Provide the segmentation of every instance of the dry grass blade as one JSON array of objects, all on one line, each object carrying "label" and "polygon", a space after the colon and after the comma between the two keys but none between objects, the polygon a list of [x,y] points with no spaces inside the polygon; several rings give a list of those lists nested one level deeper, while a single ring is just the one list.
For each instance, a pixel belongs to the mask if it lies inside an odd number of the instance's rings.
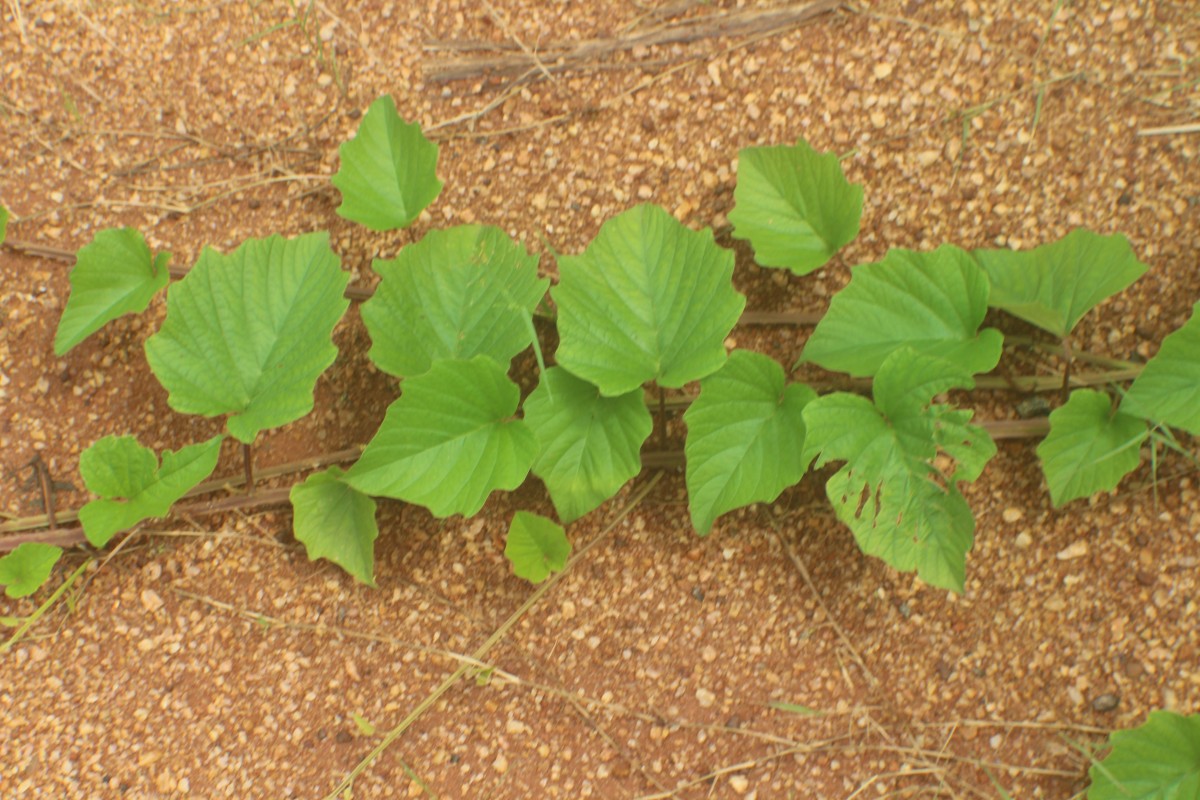
[{"label": "dry grass blade", "polygon": [[[683,44],[707,38],[745,36],[782,31],[835,9],[840,3],[833,0],[818,0],[809,3],[778,8],[760,8],[716,13],[656,26],[641,32],[618,37],[589,39],[577,42],[557,42],[546,45],[538,55],[527,51],[463,58],[433,59],[425,66],[426,77],[432,82],[446,82],[486,75],[512,76],[533,68],[547,75],[581,68],[622,51],[665,44]],[[428,50],[495,51],[498,46],[489,42],[448,43],[434,42],[427,45]]]},{"label": "dry grass blade", "polygon": [[1200,133],[1200,123],[1192,123],[1188,124],[1139,129],[1136,135],[1145,137],[1149,136],[1174,135]]}]

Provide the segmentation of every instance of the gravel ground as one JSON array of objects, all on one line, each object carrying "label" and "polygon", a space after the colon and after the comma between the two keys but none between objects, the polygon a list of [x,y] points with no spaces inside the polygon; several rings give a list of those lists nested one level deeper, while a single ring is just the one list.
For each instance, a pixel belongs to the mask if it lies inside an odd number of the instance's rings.
[{"label": "gravel ground", "polygon": [[[479,518],[436,520],[420,509],[381,503],[376,590],[360,587],[327,563],[308,563],[283,511],[183,517],[151,525],[88,568],[79,589],[0,659],[0,798],[324,797],[413,709],[434,700],[354,783],[355,797],[985,797],[1069,798],[1085,786],[1086,750],[1159,707],[1200,712],[1200,504],[1193,465],[1172,454],[1130,476],[1117,492],[1053,510],[1030,442],[1008,442],[968,496],[979,520],[964,597],[946,595],[859,553],[811,477],[772,505],[729,514],[705,540],[687,522],[682,474],[645,472],[619,498],[569,528],[575,544],[598,543],[486,651],[480,649],[531,594],[502,559],[503,536],[514,509],[552,512],[540,483],[491,500]],[[796,140],[844,153],[847,175],[866,187],[862,235],[823,271],[803,279],[755,267],[741,244],[735,281],[753,310],[822,312],[854,264],[879,258],[889,247],[1034,246],[1081,226],[1127,235],[1150,273],[1079,326],[1076,346],[1120,359],[1147,358],[1198,300],[1199,133],[1154,131],[1192,124],[1200,113],[1200,21],[1188,2],[882,2],[830,9],[804,24],[652,44],[621,44],[663,24],[767,18],[754,3],[531,2],[344,3],[82,4],[9,0],[0,17],[0,198],[12,212],[11,241],[73,252],[101,228],[133,224],[185,266],[207,245],[227,251],[247,237],[325,229],[357,285],[371,285],[370,262],[441,226],[471,221],[500,225],[536,252],[580,252],[603,220],[639,202],[656,202],[727,244],[738,148]],[[219,431],[219,423],[176,416],[145,368],[141,345],[163,318],[162,298],[58,359],[50,347],[67,292],[67,264],[27,248],[0,250],[0,512],[20,516],[41,512],[25,466],[38,454],[60,482],[60,508],[81,505],[78,453],[101,435],[130,432],[156,448],[181,446]],[[329,178],[364,109],[382,92],[440,141],[443,194],[410,230],[377,235],[339,219]],[[369,341],[353,309],[334,335],[343,355],[320,382],[313,416],[261,439],[259,464],[278,464],[359,444],[369,439],[396,387],[365,360]],[[807,331],[782,327],[737,329],[736,342],[792,363]],[[494,72],[441,81],[450,61],[535,55],[517,79]],[[1014,418],[1017,396],[972,395],[981,419]],[[614,45],[559,63],[560,43],[594,39]],[[23,601],[0,600],[0,615],[29,615],[49,591]],[[58,570],[59,581],[94,554],[75,550]],[[522,357],[518,376],[531,389],[532,357]],[[241,471],[231,447],[218,472]]]}]

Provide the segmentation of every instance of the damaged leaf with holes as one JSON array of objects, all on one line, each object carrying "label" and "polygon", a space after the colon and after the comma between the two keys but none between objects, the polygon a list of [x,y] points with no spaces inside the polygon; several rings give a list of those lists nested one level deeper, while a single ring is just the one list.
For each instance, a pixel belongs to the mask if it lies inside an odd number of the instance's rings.
[{"label": "damaged leaf with holes", "polygon": [[[831,462],[845,462],[826,483],[826,493],[839,519],[850,528],[863,552],[880,558],[900,571],[915,571],[924,582],[960,593],[964,591],[966,555],[973,543],[974,517],[957,484],[976,480],[997,449],[985,430],[969,423],[971,412],[931,401],[937,395],[955,388],[973,387],[973,377],[959,365],[903,347],[887,357],[875,377],[872,400],[840,391],[811,401],[803,410],[807,433],[805,464],[815,457],[814,469]],[[955,461],[953,471],[944,474],[933,464],[940,451]]]}]

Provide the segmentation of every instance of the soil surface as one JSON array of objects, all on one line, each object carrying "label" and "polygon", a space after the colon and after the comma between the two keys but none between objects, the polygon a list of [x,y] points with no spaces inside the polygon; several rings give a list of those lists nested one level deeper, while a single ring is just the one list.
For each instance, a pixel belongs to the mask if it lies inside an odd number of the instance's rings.
[{"label": "soil surface", "polygon": [[[187,515],[152,523],[103,553],[72,549],[47,587],[27,600],[0,599],[0,615],[30,615],[75,568],[94,558],[73,590],[0,660],[0,796],[7,798],[325,797],[410,714],[410,723],[354,781],[354,797],[1003,798],[1069,798],[1085,788],[1089,754],[1111,729],[1138,725],[1153,708],[1200,712],[1200,499],[1193,465],[1172,452],[1145,464],[1114,493],[1052,509],[1031,440],[1007,442],[968,496],[978,521],[964,597],[933,589],[860,553],[812,475],[773,504],[730,514],[703,540],[689,526],[681,471],[644,472],[619,497],[568,529],[577,549],[596,542],[566,575],[502,630],[532,593],[502,558],[504,532],[515,509],[553,513],[540,482],[492,499],[478,518],[437,520],[421,509],[381,502],[375,590],[359,585],[291,540],[287,508]],[[822,271],[803,279],[756,267],[740,243],[735,281],[752,310],[822,312],[853,266],[897,248],[1035,246],[1081,226],[1128,236],[1149,274],[1080,324],[1076,347],[1117,359],[1146,359],[1200,300],[1196,206],[1200,201],[1200,21],[1191,2],[888,2],[833,8],[797,25],[754,3],[507,0],[72,3],[9,0],[0,17],[0,200],[14,215],[0,260],[0,511],[17,518],[44,513],[28,464],[37,456],[49,467],[60,513],[84,504],[78,454],[101,435],[131,433],[155,449],[176,448],[219,432],[222,422],[176,415],[145,366],[142,344],[164,317],[163,297],[56,359],[50,344],[68,293],[69,264],[44,247],[73,252],[104,227],[132,225],[187,267],[206,245],[227,252],[247,237],[326,230],[356,286],[372,286],[371,263],[438,227],[471,221],[499,225],[542,256],[542,271],[555,276],[553,252],[580,253],[605,219],[640,202],[658,202],[691,227],[711,227],[727,247],[738,148],[797,140],[837,152],[866,197],[861,236]],[[410,230],[377,235],[339,218],[330,177],[366,106],[384,92],[440,142],[443,194]],[[365,444],[397,389],[365,359],[370,342],[353,307],[334,335],[342,356],[319,382],[314,415],[261,438],[255,459],[262,468]],[[793,363],[807,329],[738,327],[736,343]],[[974,393],[979,419],[1015,418],[1021,394]],[[239,477],[240,455],[230,446],[216,474]],[[1026,356],[1020,369],[1054,375],[1058,363]],[[522,356],[516,375],[531,389],[533,357]],[[1007,333],[1031,333],[1008,317],[995,319]]]}]

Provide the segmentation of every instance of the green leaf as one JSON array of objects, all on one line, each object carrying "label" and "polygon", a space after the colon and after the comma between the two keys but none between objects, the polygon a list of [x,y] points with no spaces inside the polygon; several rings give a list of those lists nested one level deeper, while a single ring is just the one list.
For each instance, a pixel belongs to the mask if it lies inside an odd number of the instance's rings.
[{"label": "green leaf", "polygon": [[0,585],[5,585],[5,595],[14,599],[30,595],[43,585],[48,579],[54,566],[64,551],[59,547],[42,543],[24,542],[0,559]]},{"label": "green leaf", "polygon": [[973,374],[993,369],[1001,356],[1003,336],[993,328],[978,330],[987,312],[989,287],[987,277],[964,250],[946,244],[935,251],[926,253],[893,249],[880,262],[855,266],[849,284],[833,297],[828,311],[816,327],[804,350],[802,360],[815,363],[827,369],[862,376],[873,376],[885,359],[899,347],[908,346],[917,352],[956,362]]},{"label": "green leaf", "polygon": [[973,254],[990,278],[992,288],[990,304],[1060,337],[1065,337],[1088,311],[1107,298],[1126,288],[1146,271],[1146,266],[1136,258],[1127,239],[1121,235],[1103,236],[1084,229],[1076,229],[1060,240],[1026,251],[999,249],[977,249]]},{"label": "green leaf", "polygon": [[218,435],[204,442],[184,447],[176,452],[163,452],[161,468],[153,451],[142,447],[133,436],[110,436],[98,440],[81,455],[79,469],[87,488],[102,498],[89,502],[78,513],[87,539],[96,547],[104,547],[117,532],[128,529],[146,519],[166,516],[175,502],[211,474],[216,465],[223,436]]},{"label": "green leaf", "polygon": [[1050,432],[1037,447],[1053,503],[1057,507],[1072,500],[1115,488],[1122,478],[1137,467],[1140,462],[1140,447],[1148,435],[1146,423],[1137,417],[1114,409],[1109,395],[1093,390],[1076,390],[1071,393],[1067,403],[1050,414]]},{"label": "green leaf", "polygon": [[817,394],[802,384],[787,385],[782,367],[766,355],[740,350],[733,352],[722,369],[702,381],[700,394],[684,415],[688,431],[685,449],[687,486],[692,523],[702,536],[709,532],[717,516],[752,503],[774,501],[783,490],[799,482],[805,471],[803,455],[805,432],[803,409]]},{"label": "green leaf", "polygon": [[418,123],[405,123],[398,114],[392,96],[384,95],[374,101],[364,116],[354,137],[340,146],[341,167],[331,180],[342,194],[342,203],[336,210],[340,216],[378,231],[408,227],[439,194],[443,185],[436,175],[438,146],[424,137]]},{"label": "green leaf", "polygon": [[1192,800],[1200,796],[1200,714],[1182,715],[1166,710],[1151,711],[1146,722],[1136,729],[1115,731],[1110,735],[1111,753],[1099,763],[1093,763],[1089,770],[1091,785],[1087,793],[1088,800]]},{"label": "green leaf", "polygon": [[125,314],[143,311],[156,293],[169,283],[169,252],[153,256],[142,234],[135,228],[98,230],[92,242],[79,250],[75,265],[69,276],[71,288],[67,304],[60,319],[54,343],[55,354],[61,356],[109,322]]},{"label": "green leaf", "polygon": [[[965,579],[965,557],[973,542],[974,517],[956,484],[976,477],[997,449],[985,430],[969,424],[970,412],[930,403],[932,397],[955,387],[972,387],[972,377],[957,364],[915,352],[906,346],[891,355],[883,362],[874,380],[875,402],[847,393],[830,393],[811,402],[804,409],[807,438],[805,462],[818,453],[817,468],[833,460],[846,462],[826,483],[826,492],[839,518],[851,529],[861,549],[903,571],[915,571],[926,583],[962,593]],[[958,470],[945,476],[932,465],[940,447],[957,461]]]},{"label": "green leaf", "polygon": [[328,234],[322,231],[287,240],[277,235],[264,239],[249,239],[228,256],[206,249],[188,275],[169,289],[167,318],[159,331],[146,342],[146,355],[153,371],[169,393],[169,405],[178,412],[214,416],[228,413],[227,428],[240,442],[251,443],[262,429],[280,426],[304,416],[312,409],[315,381],[334,360],[338,351],[331,341],[332,330],[349,304],[342,294],[349,280],[329,246]]},{"label": "green leaf", "polygon": [[688,229],[657,205],[641,205],[606,221],[583,255],[559,259],[560,283],[550,291],[558,308],[559,347],[556,360],[568,371],[600,387],[605,396],[623,395],[654,379],[662,386],[677,387],[715,372],[725,361],[724,340],[741,314],[746,299],[732,287],[733,253],[716,245],[709,230],[699,232]]},{"label": "green leaf", "polygon": [[6,237],[7,226],[9,219],[9,211],[2,205],[0,205],[0,244],[2,244]]},{"label": "green leaf", "polygon": [[504,553],[512,565],[515,575],[536,584],[545,580],[551,573],[563,570],[571,553],[571,546],[562,527],[550,519],[530,512],[517,511],[511,521]]},{"label": "green leaf", "polygon": [[544,295],[550,281],[537,278],[538,257],[530,255],[498,228],[471,225],[431,231],[420,242],[403,248],[395,259],[373,263],[382,280],[373,297],[362,306],[361,313],[373,341],[370,356],[381,370],[400,377],[424,373],[437,358],[468,359],[482,353],[505,365],[531,343],[527,319]]},{"label": "green leaf", "polygon": [[311,475],[304,482],[291,487],[290,498],[294,512],[294,530],[296,539],[304,544],[310,561],[325,558],[341,567],[352,576],[368,586],[375,587],[373,549],[378,533],[375,517],[376,503],[343,480],[344,470],[332,466],[327,471]]},{"label": "green leaf", "polygon": [[735,206],[729,215],[736,239],[749,240],[755,252],[756,261],[763,266],[788,268],[797,275],[807,274],[824,265],[836,252],[858,235],[863,202],[863,187],[846,181],[838,157],[833,153],[818,153],[803,139],[793,146],[750,147],[739,151],[738,178],[734,194]]},{"label": "green leaf", "polygon": [[573,376],[558,366],[543,372],[538,386],[524,403],[525,420],[538,439],[539,452],[532,469],[545,483],[560,518],[569,523],[589,512],[617,493],[624,484],[641,471],[640,449],[654,426],[640,388],[616,397],[604,397],[596,386]]},{"label": "green leaf", "polygon": [[1155,422],[1181,428],[1195,435],[1200,435],[1200,303],[1196,303],[1187,323],[1164,339],[1158,352],[1146,365],[1121,402],[1121,411]]},{"label": "green leaf", "polygon": [[436,361],[429,371],[405,380],[402,396],[388,407],[383,423],[357,463],[348,472],[344,478],[359,491],[423,505],[439,518],[458,513],[468,517],[478,512],[492,490],[513,490],[525,480],[536,453],[536,439],[525,423],[513,417],[519,401],[519,388],[507,378],[504,368],[484,355],[465,361],[454,360]]}]

